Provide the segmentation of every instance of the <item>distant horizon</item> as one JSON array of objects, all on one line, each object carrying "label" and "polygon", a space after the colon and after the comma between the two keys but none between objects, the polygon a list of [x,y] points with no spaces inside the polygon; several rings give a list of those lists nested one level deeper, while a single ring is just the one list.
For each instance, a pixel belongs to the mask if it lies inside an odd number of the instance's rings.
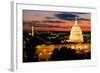
[{"label": "distant horizon", "polygon": [[34,30],[37,31],[56,31],[60,32],[58,31],[65,32],[70,32],[73,25],[74,25],[75,17],[78,17],[78,23],[83,33],[84,32],[91,32],[91,14],[89,13],[71,12],[64,12],[50,11],[44,11],[30,10],[23,10],[23,25],[24,23],[23,28],[23,30],[28,30],[28,31],[32,30],[32,26],[34,26]]}]

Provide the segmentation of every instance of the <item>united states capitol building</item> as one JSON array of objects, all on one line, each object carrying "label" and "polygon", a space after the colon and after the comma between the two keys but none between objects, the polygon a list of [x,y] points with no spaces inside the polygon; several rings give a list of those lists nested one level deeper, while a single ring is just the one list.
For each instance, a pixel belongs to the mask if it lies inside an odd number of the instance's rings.
[{"label": "united states capitol building", "polygon": [[75,18],[75,23],[72,28],[69,36],[69,41],[72,42],[83,42],[84,41],[81,29],[79,25],[78,24],[77,18]]}]

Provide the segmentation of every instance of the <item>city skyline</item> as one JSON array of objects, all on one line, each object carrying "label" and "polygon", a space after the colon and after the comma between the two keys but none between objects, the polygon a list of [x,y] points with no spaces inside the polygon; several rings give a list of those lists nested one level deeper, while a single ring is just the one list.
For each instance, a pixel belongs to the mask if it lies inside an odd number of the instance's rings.
[{"label": "city skyline", "polygon": [[32,62],[49,61],[53,61],[70,60],[80,60],[91,59],[91,15],[90,13],[76,12],[66,12],[46,11],[28,10],[23,10],[23,62]]}]

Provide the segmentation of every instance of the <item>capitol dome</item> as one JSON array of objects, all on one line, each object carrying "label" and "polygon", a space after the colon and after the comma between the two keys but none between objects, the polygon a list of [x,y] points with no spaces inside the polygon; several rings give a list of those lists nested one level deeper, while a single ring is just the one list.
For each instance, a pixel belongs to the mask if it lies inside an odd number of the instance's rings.
[{"label": "capitol dome", "polygon": [[72,27],[69,37],[69,41],[72,42],[83,42],[83,38],[82,31],[79,25],[78,26],[77,16],[75,19],[75,23]]}]

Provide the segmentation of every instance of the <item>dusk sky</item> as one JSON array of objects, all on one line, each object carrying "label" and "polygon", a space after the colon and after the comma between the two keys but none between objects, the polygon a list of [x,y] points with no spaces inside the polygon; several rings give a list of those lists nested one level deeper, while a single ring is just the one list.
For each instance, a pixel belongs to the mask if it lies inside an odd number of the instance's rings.
[{"label": "dusk sky", "polygon": [[72,12],[63,12],[49,11],[44,11],[30,10],[23,10],[23,21],[25,22],[23,28],[25,30],[31,30],[31,26],[30,25],[34,26],[34,29],[38,31],[70,31],[73,25],[74,25],[75,17],[79,18],[78,19],[78,23],[81,28],[82,31],[85,32],[90,32],[91,30],[91,14],[89,13]]}]

